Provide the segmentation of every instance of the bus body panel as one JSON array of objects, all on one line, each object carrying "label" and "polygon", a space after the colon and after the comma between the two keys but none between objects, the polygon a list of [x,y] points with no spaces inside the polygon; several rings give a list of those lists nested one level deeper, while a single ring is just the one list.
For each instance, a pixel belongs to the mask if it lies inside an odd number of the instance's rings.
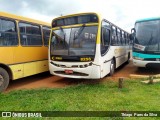
[{"label": "bus body panel", "polygon": [[128,54],[130,51],[129,52],[129,47],[127,46],[119,46],[115,48],[114,47],[114,52],[116,60],[116,68],[117,68],[121,65],[128,60]]},{"label": "bus body panel", "polygon": [[[159,67],[160,65],[160,55],[156,54],[158,55],[151,54],[150,52],[150,54],[146,54],[145,52],[145,54],[136,52],[133,52],[133,63],[135,66],[142,67],[148,67],[146,66],[151,67],[152,67],[153,64],[153,67],[157,67],[155,66]],[[147,60],[144,59],[155,59],[155,61]]]},{"label": "bus body panel", "polygon": [[9,66],[13,74],[13,80],[35,74],[47,71],[49,70],[47,56],[48,58],[48,47],[25,47],[20,46],[16,47],[0,47],[0,50],[2,54],[0,54],[0,63],[5,64],[3,65]]},{"label": "bus body panel", "polygon": [[107,61],[103,62],[102,66],[101,64],[101,69],[102,73],[101,74],[101,78],[105,77],[106,75],[110,73],[110,68],[111,60],[109,60],[106,62]]},{"label": "bus body panel", "polygon": [[103,56],[101,56],[101,64],[100,62],[102,74],[101,78],[105,77],[106,75],[110,73],[110,67],[111,61],[113,58],[113,48],[110,47],[108,50],[108,52]]},{"label": "bus body panel", "polygon": [[0,53],[1,51],[0,56],[0,63],[7,64],[13,64],[14,62],[13,63],[14,52],[14,48],[12,47],[0,47]]},{"label": "bus body panel", "polygon": [[138,67],[150,67],[159,68],[160,66],[160,61],[146,61],[133,59],[133,64]]},{"label": "bus body panel", "polygon": [[[133,56],[133,64],[138,67],[155,67],[153,68],[158,67],[156,68],[160,67],[160,56],[159,58],[160,55],[154,55],[148,54],[144,54],[136,52],[136,55],[135,52],[132,52]],[[156,59],[153,61],[149,60],[145,60],[145,58],[147,58]],[[151,55],[151,57],[147,57],[150,56]]]},{"label": "bus body panel", "polygon": [[49,70],[48,64],[48,60],[44,60],[40,61],[32,62],[17,64],[13,65],[9,65],[10,68],[12,72],[13,76],[13,80],[14,80],[25,77],[36,74],[44,72]]},{"label": "bus body panel", "polygon": [[48,60],[43,60],[45,61],[38,61],[37,64],[36,69],[37,73],[39,73],[44,72],[49,70]]},{"label": "bus body panel", "polygon": [[110,67],[111,61],[114,57],[115,58],[115,62],[116,64],[115,68],[117,68],[127,61],[128,59],[129,47],[127,46],[110,46],[110,47],[107,53],[102,57],[101,58],[103,62],[102,64],[103,64],[101,67],[103,72],[102,77],[103,78],[105,76],[110,73]]},{"label": "bus body panel", "polygon": [[146,67],[146,64],[150,62],[149,61],[145,61],[133,59],[133,64],[138,67]]},{"label": "bus body panel", "polygon": [[[27,76],[33,75],[31,74],[36,74],[36,63],[32,62],[28,63],[25,63],[23,64],[24,68],[24,74],[25,78]],[[32,68],[32,69],[31,70],[31,68]]]},{"label": "bus body panel", "polygon": [[[95,65],[89,66],[85,68],[72,68],[70,63],[64,62],[55,62],[55,63],[60,65],[62,66],[64,65],[69,67],[64,68],[60,67],[58,67],[54,66],[51,62],[49,65],[50,73],[56,75],[63,77],[76,78],[81,78],[92,79],[96,79],[101,78],[100,70],[100,66]],[[90,63],[72,63],[73,66],[78,64],[79,65],[83,65],[88,64]],[[72,73],[74,74],[68,74],[64,72],[66,71],[64,70],[70,70],[74,72]],[[59,72],[58,74],[55,72]],[[77,73],[78,74],[75,74],[73,73]]]},{"label": "bus body panel", "polygon": [[23,64],[18,64],[16,65],[11,65],[9,66],[12,72],[13,76],[13,80],[20,78],[22,78],[24,75],[24,69]]},{"label": "bus body panel", "polygon": [[48,50],[47,50],[48,48],[43,46],[31,47],[23,46],[25,47],[20,46],[19,47],[15,47],[14,50],[15,51],[14,56],[14,63],[18,63],[29,62],[41,60],[47,59],[48,55]]}]

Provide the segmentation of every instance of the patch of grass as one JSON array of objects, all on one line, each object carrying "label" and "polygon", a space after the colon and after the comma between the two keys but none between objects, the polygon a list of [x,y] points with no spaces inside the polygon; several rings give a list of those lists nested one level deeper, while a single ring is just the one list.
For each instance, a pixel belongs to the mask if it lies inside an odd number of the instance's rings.
[{"label": "patch of grass", "polygon": [[[160,83],[158,83],[151,85],[144,84],[139,81],[141,80],[125,80],[124,83],[124,88],[120,89],[118,89],[118,83],[114,81],[109,81],[97,84],[83,84],[75,86],[63,88],[50,89],[46,89],[24,90],[14,91],[7,93],[0,93],[0,111],[158,111],[160,110],[160,106],[159,102],[160,98]],[[96,118],[99,119],[104,119],[102,118]],[[91,118],[86,118],[89,119],[93,119]],[[66,118],[64,119],[68,119],[70,118]],[[79,119],[81,118],[77,118],[75,119]],[[117,119],[119,118],[115,118],[115,120]],[[45,118],[48,119],[50,118]]]}]

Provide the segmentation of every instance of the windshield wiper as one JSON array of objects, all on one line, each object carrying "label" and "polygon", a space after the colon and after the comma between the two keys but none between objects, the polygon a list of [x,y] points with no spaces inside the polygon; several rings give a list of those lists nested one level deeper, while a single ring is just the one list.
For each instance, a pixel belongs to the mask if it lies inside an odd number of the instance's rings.
[{"label": "windshield wiper", "polygon": [[60,27],[61,32],[63,33],[63,37],[64,47],[66,47],[65,41],[66,43],[65,38],[66,35],[62,27]]},{"label": "windshield wiper", "polygon": [[62,27],[60,27],[61,32],[63,33],[63,38],[64,36],[63,40],[64,38],[65,40],[65,33]]},{"label": "windshield wiper", "polygon": [[52,30],[53,35],[57,37],[58,39],[63,40],[65,39],[63,38],[59,35],[53,31]]},{"label": "windshield wiper", "polygon": [[65,41],[66,36],[65,38],[66,35],[62,27],[60,27],[60,31],[63,33],[63,37],[59,34],[58,34],[53,31],[53,35],[58,38],[58,41],[62,41],[63,43],[63,47],[68,47],[66,46],[67,42],[65,45],[66,39]]},{"label": "windshield wiper", "polygon": [[78,35],[74,36],[73,40],[78,39],[83,30],[84,30],[85,24],[83,24],[79,29],[77,34]]}]

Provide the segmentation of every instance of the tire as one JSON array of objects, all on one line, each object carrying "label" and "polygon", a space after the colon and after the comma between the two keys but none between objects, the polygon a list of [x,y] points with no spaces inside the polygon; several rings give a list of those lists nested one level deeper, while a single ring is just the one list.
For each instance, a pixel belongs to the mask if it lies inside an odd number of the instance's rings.
[{"label": "tire", "polygon": [[111,60],[110,69],[110,76],[114,76],[113,75],[115,71],[115,63],[113,59]]},{"label": "tire", "polygon": [[128,58],[126,63],[129,64],[130,60],[130,53],[128,53]]},{"label": "tire", "polygon": [[6,70],[2,68],[0,68],[0,92],[4,91],[8,86],[9,82],[9,76]]},{"label": "tire", "polygon": [[138,67],[138,71],[139,70],[141,71],[145,69],[145,67]]}]

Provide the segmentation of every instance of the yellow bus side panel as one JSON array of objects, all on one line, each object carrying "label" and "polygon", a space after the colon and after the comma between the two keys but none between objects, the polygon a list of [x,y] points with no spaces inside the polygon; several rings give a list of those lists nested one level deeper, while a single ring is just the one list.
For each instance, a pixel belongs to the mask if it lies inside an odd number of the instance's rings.
[{"label": "yellow bus side panel", "polygon": [[48,59],[48,47],[43,47],[45,46],[39,47],[24,47],[19,46],[15,47],[0,47],[0,63],[5,64],[13,64],[27,62],[36,61],[41,60]]},{"label": "yellow bus side panel", "polygon": [[15,63],[28,62],[40,60],[48,59],[48,48],[43,46],[39,47],[22,47],[20,46],[15,48],[14,61]]},{"label": "yellow bus side panel", "polygon": [[13,47],[0,47],[0,63],[5,64],[12,64],[13,62]]},{"label": "yellow bus side panel", "polygon": [[48,60],[42,60],[44,61],[39,61],[27,63],[12,65],[8,66],[11,68],[13,75],[13,80],[25,77],[36,74],[50,70],[49,69],[48,64]]},{"label": "yellow bus side panel", "polygon": [[20,64],[16,65],[11,65],[10,67],[12,71],[13,76],[13,80],[16,79],[24,77],[23,76],[23,64]]},{"label": "yellow bus side panel", "polygon": [[29,76],[35,74],[36,74],[36,62],[32,62],[30,63],[24,63],[24,77]]},{"label": "yellow bus side panel", "polygon": [[44,60],[46,61],[38,61],[37,63],[36,72],[39,73],[44,72],[49,70],[48,64],[48,60]]}]

